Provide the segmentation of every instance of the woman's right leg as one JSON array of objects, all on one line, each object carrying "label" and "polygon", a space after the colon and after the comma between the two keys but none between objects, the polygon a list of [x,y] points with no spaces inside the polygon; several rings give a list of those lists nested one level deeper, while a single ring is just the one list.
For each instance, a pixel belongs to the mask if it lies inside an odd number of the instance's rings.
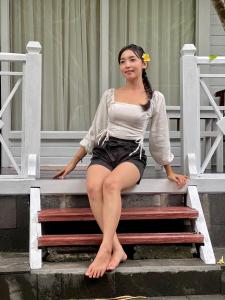
[{"label": "woman's right leg", "polygon": [[[106,178],[111,172],[110,170],[105,167],[104,166],[95,164],[90,166],[87,171],[87,188],[90,206],[92,210],[94,216],[99,226],[103,233],[103,183]],[[120,253],[121,253],[121,260],[123,261],[127,259],[127,257],[120,243],[116,234],[115,233],[113,240],[113,252],[116,251]]]}]

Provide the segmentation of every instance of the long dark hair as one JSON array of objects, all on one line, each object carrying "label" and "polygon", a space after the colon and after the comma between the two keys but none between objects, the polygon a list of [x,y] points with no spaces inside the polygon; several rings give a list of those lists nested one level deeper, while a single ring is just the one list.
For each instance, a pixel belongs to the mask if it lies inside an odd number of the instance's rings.
[{"label": "long dark hair", "polygon": [[[153,91],[149,80],[145,69],[143,69],[142,72],[142,79],[145,91],[147,95],[147,103],[143,105],[140,106],[142,106],[144,110],[148,110],[150,106],[150,102],[153,96]],[[134,44],[129,44],[121,49],[118,55],[118,61],[120,65],[121,56],[125,50],[130,50],[139,58],[143,60],[143,58],[142,57],[145,52],[142,47],[138,46]]]}]

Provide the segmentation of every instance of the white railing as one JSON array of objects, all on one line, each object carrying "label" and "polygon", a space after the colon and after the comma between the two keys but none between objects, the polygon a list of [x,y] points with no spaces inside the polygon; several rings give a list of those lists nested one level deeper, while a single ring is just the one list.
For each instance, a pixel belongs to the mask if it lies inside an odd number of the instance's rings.
[{"label": "white railing", "polygon": [[[184,170],[187,173],[191,173],[199,176],[204,173],[207,167],[210,163],[213,155],[217,150],[220,156],[220,160],[217,161],[217,171],[223,173],[223,136],[225,133],[225,118],[223,115],[224,107],[219,107],[216,103],[208,88],[206,83],[203,78],[225,78],[225,74],[200,74],[200,65],[225,65],[225,57],[218,57],[212,60],[208,57],[201,57],[195,56],[196,49],[194,45],[190,44],[185,44],[181,51],[181,87],[182,103],[181,107],[182,123],[182,155]],[[207,97],[216,117],[216,128],[214,131],[215,140],[211,146],[211,142],[205,145],[207,152],[205,157],[201,157],[200,130],[201,129],[200,122],[200,91],[201,87]]]},{"label": "white railing", "polygon": [[21,178],[36,177],[40,177],[40,140],[41,118],[41,73],[42,65],[41,46],[39,42],[30,41],[27,45],[27,54],[5,53],[0,53],[0,62],[2,66],[2,69],[5,63],[20,62],[22,63],[22,72],[12,72],[7,69],[7,70],[1,70],[0,73],[1,78],[4,76],[15,76],[19,78],[6,99],[2,99],[2,106],[0,110],[0,131],[6,126],[4,122],[4,113],[9,109],[14,96],[21,84],[22,84],[22,122],[21,166],[17,164],[11,153],[7,135],[5,138],[0,132],[0,142],[2,149],[5,153],[16,171],[17,175],[0,175],[0,179],[16,177]]}]

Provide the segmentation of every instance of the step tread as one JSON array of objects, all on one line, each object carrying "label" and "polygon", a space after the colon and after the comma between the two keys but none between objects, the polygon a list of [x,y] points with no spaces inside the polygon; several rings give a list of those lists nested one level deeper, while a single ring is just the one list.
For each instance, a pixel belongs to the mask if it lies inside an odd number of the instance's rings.
[{"label": "step tread", "polygon": [[[168,244],[199,243],[203,243],[204,239],[203,235],[199,233],[185,232],[180,233],[124,233],[118,234],[118,238],[122,244]],[[72,234],[70,235],[44,235],[38,238],[38,246],[41,247],[50,246],[54,246],[91,245],[99,245],[102,239],[102,234]]]},{"label": "step tread", "polygon": [[[169,207],[153,207],[131,208],[123,208],[121,215],[121,220],[160,219],[196,219],[198,216],[198,211],[189,207],[179,206],[173,206]],[[61,209],[44,209],[38,213],[38,218],[39,222],[64,221],[82,221],[93,220],[94,218],[90,208],[65,208]]]}]

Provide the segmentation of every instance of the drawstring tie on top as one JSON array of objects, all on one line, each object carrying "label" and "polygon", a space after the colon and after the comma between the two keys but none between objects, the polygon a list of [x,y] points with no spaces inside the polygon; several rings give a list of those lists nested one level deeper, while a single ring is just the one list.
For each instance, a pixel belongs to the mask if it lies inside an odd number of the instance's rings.
[{"label": "drawstring tie on top", "polygon": [[131,153],[128,155],[131,156],[134,154],[140,149],[140,160],[142,156],[143,142],[143,138],[139,138],[134,141],[138,144],[138,145],[136,149]]},{"label": "drawstring tie on top", "polygon": [[[98,140],[98,145],[99,145],[103,146],[105,142],[109,140],[110,134],[109,130],[107,129],[102,130],[97,136]],[[140,160],[142,156],[143,144],[143,137],[142,137],[135,139],[135,143],[139,144],[138,145],[136,149],[128,155],[131,156],[134,154],[140,149]],[[102,139],[102,143],[101,141]]]},{"label": "drawstring tie on top", "polygon": [[104,143],[109,140],[109,131],[106,129],[102,130],[97,136],[98,140],[98,144],[99,146],[102,138],[103,140],[101,144],[102,147]]}]

